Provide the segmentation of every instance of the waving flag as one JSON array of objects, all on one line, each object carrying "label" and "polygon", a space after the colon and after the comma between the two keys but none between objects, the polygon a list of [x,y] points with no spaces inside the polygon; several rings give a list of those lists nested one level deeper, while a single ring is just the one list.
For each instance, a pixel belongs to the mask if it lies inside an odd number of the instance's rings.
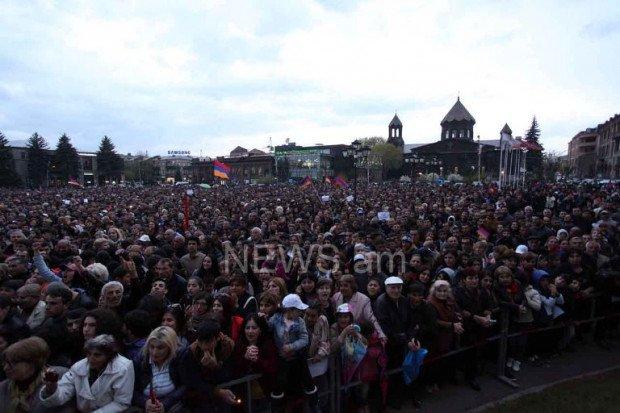
[{"label": "waving flag", "polygon": [[339,187],[348,188],[349,186],[349,185],[341,176],[337,176],[337,177],[332,180],[334,181],[332,181],[334,185]]},{"label": "waving flag", "polygon": [[222,162],[218,161],[213,161],[213,168],[214,168],[213,172],[214,176],[219,178],[222,179],[228,180],[229,178],[230,166]]},{"label": "waving flag", "polygon": [[301,188],[304,189],[308,187],[312,186],[313,183],[311,178],[308,176],[306,176],[302,181],[300,185]]}]

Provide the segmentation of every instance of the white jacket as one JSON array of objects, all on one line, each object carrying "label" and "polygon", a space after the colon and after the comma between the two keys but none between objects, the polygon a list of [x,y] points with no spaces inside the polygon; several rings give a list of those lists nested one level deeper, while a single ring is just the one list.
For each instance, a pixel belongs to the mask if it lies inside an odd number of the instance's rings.
[{"label": "white jacket", "polygon": [[76,397],[77,408],[80,412],[107,413],[115,413],[122,412],[130,407],[133,394],[134,380],[134,371],[132,362],[123,356],[119,355],[109,362],[104,371],[93,384],[91,389],[88,378],[89,370],[87,359],[83,359],[74,364],[61,378],[55,393],[44,399],[44,392],[45,386],[43,386],[39,394],[43,406],[50,407],[62,405]]}]

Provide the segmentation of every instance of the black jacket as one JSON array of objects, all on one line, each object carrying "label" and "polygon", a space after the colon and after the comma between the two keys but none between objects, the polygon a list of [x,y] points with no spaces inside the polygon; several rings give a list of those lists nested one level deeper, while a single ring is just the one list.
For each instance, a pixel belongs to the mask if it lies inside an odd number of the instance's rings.
[{"label": "black jacket", "polygon": [[412,339],[413,335],[410,319],[409,305],[406,298],[402,296],[399,297],[397,303],[388,296],[387,293],[382,293],[377,299],[375,303],[375,315],[383,331],[388,338],[388,342],[392,345],[404,345]]},{"label": "black jacket", "polygon": [[420,342],[422,347],[428,348],[433,342],[436,331],[436,315],[435,311],[428,302],[422,301],[419,305],[415,306],[409,304],[410,312],[410,320],[413,336],[416,339]]}]

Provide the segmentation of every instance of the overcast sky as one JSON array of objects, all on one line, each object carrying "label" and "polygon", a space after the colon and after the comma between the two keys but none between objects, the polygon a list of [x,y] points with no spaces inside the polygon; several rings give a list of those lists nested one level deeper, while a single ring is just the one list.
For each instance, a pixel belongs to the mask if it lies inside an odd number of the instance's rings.
[{"label": "overcast sky", "polygon": [[350,0],[280,1],[46,1],[0,0],[0,130],[11,140],[24,139],[37,130],[53,147],[61,133],[67,133],[80,150],[96,150],[103,134],[110,136],[121,153],[144,151],[162,154],[169,150],[191,150],[194,155],[224,155],[236,146],[265,149],[271,136],[275,146],[288,138],[300,144],[348,143],[361,136],[387,136],[387,127],[396,110],[404,125],[403,134],[406,144],[438,141],[441,120],[458,96],[476,119],[474,133],[484,139],[496,139],[506,121],[517,136],[523,134],[536,114],[542,130],[542,143],[547,149],[565,152],[568,140],[578,131],[604,121],[620,109],[620,1],[472,1],[354,1]]}]

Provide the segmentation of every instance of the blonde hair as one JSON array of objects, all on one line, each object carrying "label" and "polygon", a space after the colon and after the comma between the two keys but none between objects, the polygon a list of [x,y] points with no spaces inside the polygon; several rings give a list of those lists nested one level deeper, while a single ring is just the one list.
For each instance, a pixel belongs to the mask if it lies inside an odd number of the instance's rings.
[{"label": "blonde hair", "polygon": [[430,288],[429,293],[429,297],[434,297],[435,293],[435,292],[439,287],[443,286],[447,286],[448,288],[448,297],[452,299],[452,291],[450,283],[444,280],[436,280],[432,285]]},{"label": "blonde hair", "polygon": [[167,326],[161,326],[154,329],[149,335],[145,343],[142,351],[145,357],[145,362],[148,362],[149,356],[149,346],[151,342],[156,340],[161,342],[168,347],[170,351],[166,361],[168,361],[173,358],[177,351],[178,347],[178,338],[176,332],[171,328]]},{"label": "blonde hair", "polygon": [[274,283],[277,285],[279,293],[279,299],[281,299],[288,294],[286,283],[282,278],[278,277],[274,277],[269,280],[268,284]]}]

